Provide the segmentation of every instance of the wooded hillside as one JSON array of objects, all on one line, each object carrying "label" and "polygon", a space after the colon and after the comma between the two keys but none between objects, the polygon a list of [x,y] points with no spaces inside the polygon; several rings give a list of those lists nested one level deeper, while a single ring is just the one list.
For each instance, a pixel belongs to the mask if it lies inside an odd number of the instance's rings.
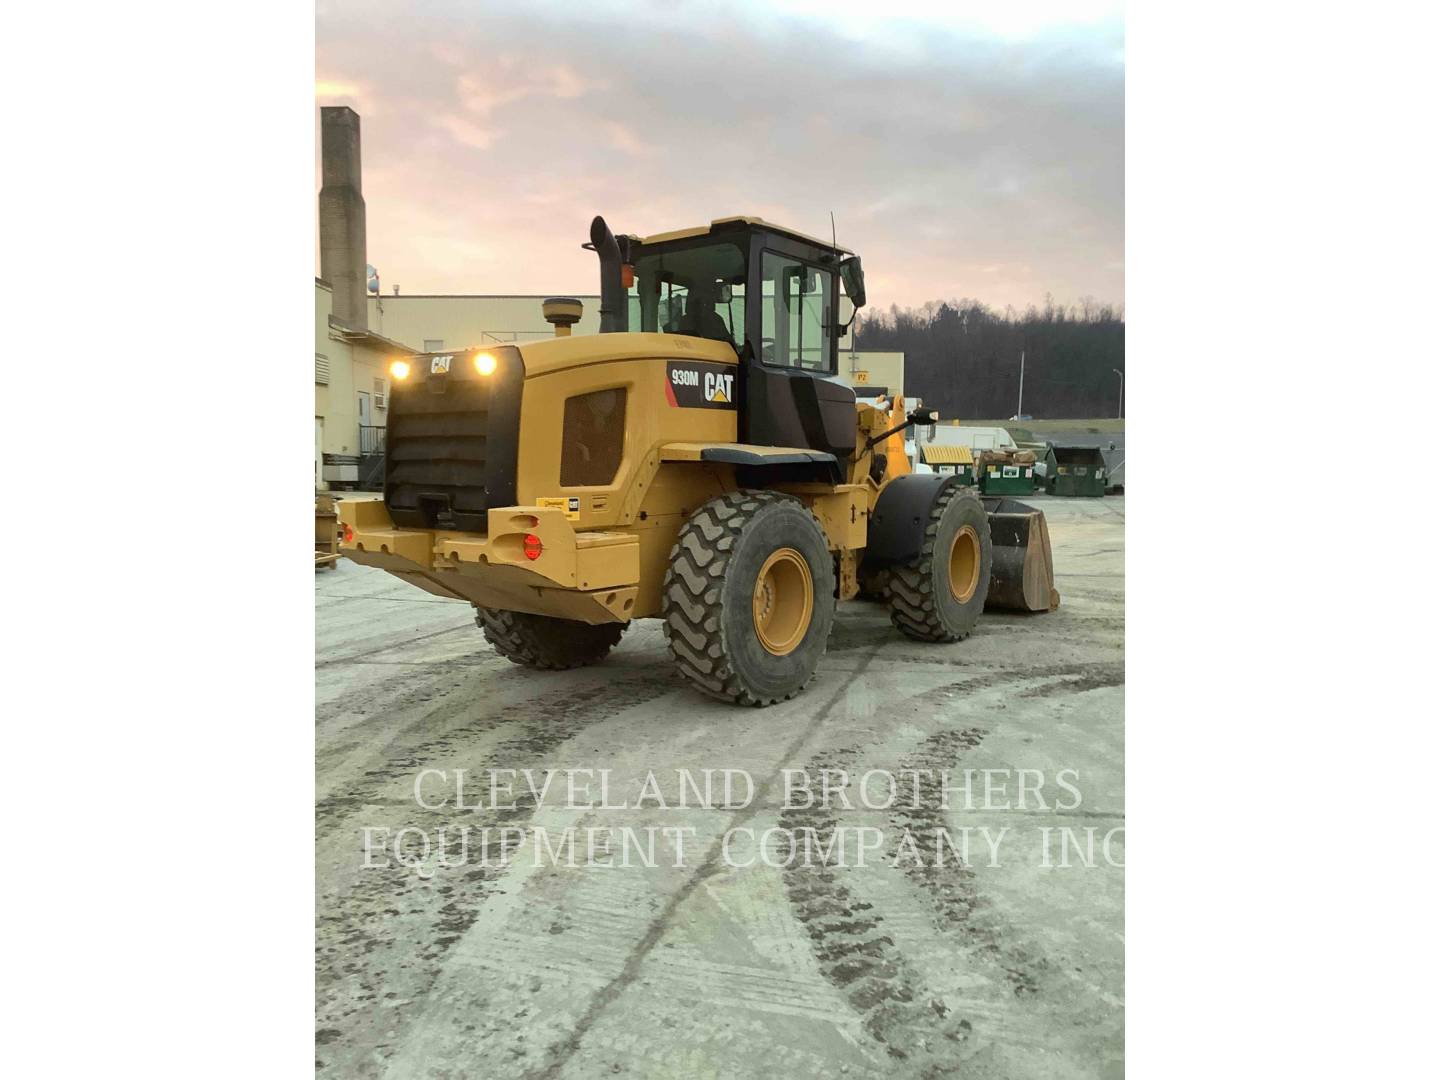
[{"label": "wooded hillside", "polygon": [[918,396],[948,419],[998,418],[1016,414],[1020,385],[1020,355],[1025,352],[1023,412],[1038,418],[1114,417],[1117,413],[1121,382],[1114,369],[1124,371],[1124,312],[1086,300],[1072,308],[1048,303],[1044,308],[998,312],[976,300],[932,301],[917,309],[891,308],[888,314],[861,312],[856,324],[858,349],[906,352],[905,388],[908,398]]}]

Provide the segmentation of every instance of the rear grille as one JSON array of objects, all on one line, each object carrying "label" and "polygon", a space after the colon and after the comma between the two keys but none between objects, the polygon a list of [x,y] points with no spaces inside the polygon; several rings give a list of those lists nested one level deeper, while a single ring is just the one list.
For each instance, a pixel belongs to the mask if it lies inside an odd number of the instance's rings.
[{"label": "rear grille", "polygon": [[520,394],[524,368],[516,348],[488,349],[497,359],[496,371],[487,377],[476,373],[469,353],[452,355],[449,373],[430,374],[431,356],[415,357],[412,379],[393,385],[387,433],[385,503],[397,526],[484,531],[488,509],[514,504]]}]

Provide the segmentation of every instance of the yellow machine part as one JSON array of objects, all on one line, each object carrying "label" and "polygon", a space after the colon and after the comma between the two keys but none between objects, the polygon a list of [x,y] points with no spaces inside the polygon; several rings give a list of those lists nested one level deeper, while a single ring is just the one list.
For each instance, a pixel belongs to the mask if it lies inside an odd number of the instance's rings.
[{"label": "yellow machine part", "polygon": [[[905,433],[901,430],[889,436],[884,444],[884,451],[887,463],[885,473],[886,480],[907,474],[912,471],[909,459],[905,451]],[[904,397],[896,395],[889,416],[888,427],[892,428],[902,423],[906,415]]]},{"label": "yellow machine part", "polygon": [[[385,569],[430,592],[484,606],[565,618],[595,624],[660,614],[661,588],[679,530],[703,503],[738,487],[733,464],[701,459],[706,447],[740,449],[764,459],[806,452],[798,448],[738,446],[735,408],[678,407],[665,378],[668,361],[697,361],[720,373],[737,369],[736,352],[725,343],[669,334],[557,337],[521,346],[525,364],[516,478],[517,505],[488,511],[486,533],[395,528],[380,500],[345,500],[337,507],[348,534],[341,551],[352,560]],[[844,483],[781,483],[773,487],[802,499],[814,513],[839,561],[840,598],[852,598],[871,514],[884,484],[911,472],[903,432],[893,433],[871,451],[862,450],[867,442],[904,422],[905,402],[898,396],[888,408],[858,405],[857,448]],[[560,485],[564,464],[564,418],[570,400],[607,390],[623,393],[623,441],[613,473],[604,483]],[[886,466],[876,482],[873,455],[882,453]]]}]

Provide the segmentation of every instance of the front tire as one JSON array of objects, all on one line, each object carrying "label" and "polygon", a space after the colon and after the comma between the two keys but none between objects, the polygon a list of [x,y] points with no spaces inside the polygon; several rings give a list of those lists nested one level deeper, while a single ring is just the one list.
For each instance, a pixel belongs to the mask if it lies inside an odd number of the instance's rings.
[{"label": "front tire", "polygon": [[826,648],[835,613],[835,570],[823,531],[807,507],[793,498],[770,492],[740,491],[715,498],[695,512],[676,538],[663,586],[664,631],[673,661],[684,678],[707,696],[741,705],[765,706],[796,696],[811,679]]},{"label": "front tire", "polygon": [[972,632],[984,607],[992,570],[993,554],[988,520],[978,495],[954,485],[942,493],[927,517],[921,552],[911,561],[892,568],[883,582],[892,622],[906,637],[927,642],[957,642]]},{"label": "front tire", "polygon": [[476,621],[487,639],[502,656],[519,665],[538,669],[562,670],[598,663],[618,643],[628,623],[589,624],[565,619],[476,606]]}]

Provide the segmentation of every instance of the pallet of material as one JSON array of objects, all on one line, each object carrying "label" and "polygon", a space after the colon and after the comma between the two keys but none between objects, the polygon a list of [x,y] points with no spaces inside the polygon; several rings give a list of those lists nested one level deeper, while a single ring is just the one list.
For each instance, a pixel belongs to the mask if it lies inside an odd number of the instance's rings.
[{"label": "pallet of material", "polygon": [[329,493],[317,493],[315,511],[315,569],[335,568],[339,558],[339,529],[338,516],[335,506],[335,497]]}]

